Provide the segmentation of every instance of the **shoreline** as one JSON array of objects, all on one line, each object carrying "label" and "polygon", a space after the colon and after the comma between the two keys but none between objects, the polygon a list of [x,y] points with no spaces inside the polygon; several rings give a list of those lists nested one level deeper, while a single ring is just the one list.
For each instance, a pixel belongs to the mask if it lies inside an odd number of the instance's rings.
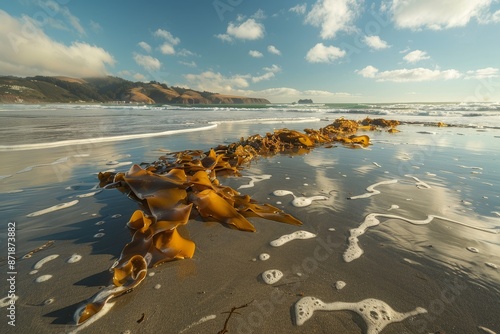
[{"label": "shoreline", "polygon": [[[397,135],[400,139],[393,143],[389,134],[374,134],[375,145],[368,150],[352,150],[342,147],[316,149],[305,155],[260,158],[244,169],[242,175],[273,175],[270,179],[255,183],[253,187],[241,189],[262,203],[268,202],[301,219],[305,224],[299,228],[317,234],[316,238],[291,242],[279,248],[272,248],[268,243],[280,236],[298,230],[293,226],[252,218],[258,232],[244,233],[195,219],[187,224],[185,232],[198,245],[194,259],[170,262],[153,269],[154,276],[148,276],[134,292],[117,298],[113,310],[81,333],[103,331],[157,332],[160,327],[174,329],[172,333],[214,333],[222,329],[227,311],[255,300],[228,321],[229,332],[241,333],[258,332],[320,332],[325,328],[334,328],[352,333],[363,332],[367,329],[361,318],[348,311],[318,312],[302,326],[296,326],[293,314],[294,304],[303,296],[314,296],[326,302],[356,302],[368,298],[378,298],[400,312],[406,312],[418,307],[425,307],[429,313],[386,326],[382,333],[424,333],[442,330],[455,333],[479,331],[478,325],[498,331],[500,325],[491,312],[500,295],[498,270],[484,266],[484,257],[499,263],[496,241],[462,227],[452,227],[455,232],[450,240],[440,240],[451,231],[445,223],[418,226],[388,220],[359,238],[365,253],[350,264],[342,260],[350,229],[358,227],[368,213],[381,211],[420,220],[430,213],[474,222],[476,211],[487,213],[488,203],[497,206],[493,187],[479,182],[495,182],[494,159],[488,163],[480,158],[494,149],[494,143],[486,143],[484,153],[458,151],[444,140],[451,135],[442,128],[442,140],[431,155],[405,160],[401,144],[407,140],[405,148],[423,146],[423,139],[433,143],[429,134]],[[19,291],[31,291],[31,295],[18,300],[19,326],[59,332],[74,330],[67,324],[79,303],[109,283],[111,275],[107,270],[130,237],[124,226],[135,206],[118,191],[111,189],[88,198],[72,208],[59,211],[55,219],[72,222],[47,233],[46,238],[57,236],[54,246],[19,262]],[[327,195],[329,200],[313,202],[309,207],[298,208],[291,205],[292,197],[274,197],[273,190],[285,189],[304,196]],[[53,279],[43,283],[33,283],[34,276],[27,274],[38,260],[58,252],[60,257],[44,265],[41,272],[54,274]],[[364,188],[397,175],[401,182],[376,187],[382,193],[365,199],[347,200],[348,196],[363,194]],[[285,273],[283,281],[271,286],[263,283],[260,275],[267,269],[280,269]],[[413,174],[430,185],[431,189],[417,189],[414,180],[400,173],[401,166],[410,167]],[[250,183],[248,177],[220,179],[223,183],[236,188]],[[75,252],[83,256],[81,261],[73,264],[64,263]],[[32,243],[39,246],[47,240],[32,232]],[[461,166],[483,166],[482,174],[471,174],[472,170]],[[345,289],[336,290],[333,286],[338,279],[347,282]],[[316,246],[331,243],[331,254],[326,247],[315,256]],[[256,259],[263,251],[272,255],[268,262]],[[456,179],[463,184],[462,193],[452,189]],[[480,253],[473,253],[464,248],[469,245],[478,249]],[[93,238],[103,227],[105,236]],[[487,197],[490,202],[481,203],[479,195]],[[42,302],[54,297],[54,302],[45,306]],[[448,156],[460,157],[458,161],[444,159]],[[491,223],[496,224],[495,215],[491,215]],[[465,204],[460,195],[473,204]],[[395,203],[400,207],[388,211]],[[24,317],[29,313],[39,316]],[[455,171],[455,175],[442,171]]]}]

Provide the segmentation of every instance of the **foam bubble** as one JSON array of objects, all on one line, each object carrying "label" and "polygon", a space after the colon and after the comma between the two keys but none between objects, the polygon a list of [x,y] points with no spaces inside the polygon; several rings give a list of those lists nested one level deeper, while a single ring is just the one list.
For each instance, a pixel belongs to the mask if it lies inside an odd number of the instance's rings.
[{"label": "foam bubble", "polygon": [[485,265],[492,268],[497,269],[498,267],[496,264],[488,262],[486,262]]},{"label": "foam bubble", "polygon": [[74,200],[72,201],[63,203],[41,210],[28,214],[27,217],[34,217],[39,216],[45,214],[63,209],[76,205],[79,201],[78,200]]},{"label": "foam bubble", "polygon": [[118,218],[119,218],[123,215],[119,214],[115,214],[111,216],[111,218],[115,219]]},{"label": "foam bubble", "polygon": [[388,180],[379,182],[369,186],[366,189],[368,192],[364,194],[350,197],[347,198],[350,199],[355,199],[366,198],[370,197],[374,195],[380,194],[380,191],[379,191],[374,188],[380,185],[391,184],[396,183],[399,181],[396,179],[392,179],[394,180]]},{"label": "foam bubble", "polygon": [[215,313],[214,315],[210,315],[203,317],[199,320],[191,324],[179,332],[179,334],[180,334],[190,329],[195,326],[199,325],[207,321],[212,320],[216,318],[216,317]]},{"label": "foam bubble", "polygon": [[482,326],[478,326],[478,329],[480,329],[486,333],[489,334],[495,334],[497,333],[488,328]]},{"label": "foam bubble", "polygon": [[38,270],[33,270],[29,272],[30,275],[34,275],[34,274],[38,273]]},{"label": "foam bubble", "polygon": [[275,269],[271,269],[264,272],[261,274],[263,280],[266,284],[271,285],[277,282],[283,277],[283,273],[279,270]]},{"label": "foam bubble", "polygon": [[8,296],[1,299],[0,300],[0,308],[2,308],[11,305],[11,300],[15,301],[14,302],[18,300],[19,296],[18,295],[14,295],[14,297],[12,297]]},{"label": "foam bubble", "polygon": [[74,253],[76,254],[74,254],[65,262],[70,263],[75,263],[81,260],[82,258],[82,256],[78,254]]},{"label": "foam bubble", "polygon": [[254,187],[255,183],[265,180],[271,179],[272,175],[268,175],[264,174],[266,175],[254,176],[243,176],[251,179],[248,184],[244,185],[242,185],[237,189]]},{"label": "foam bubble", "polygon": [[465,248],[471,252],[475,253],[479,253],[479,250],[477,248],[473,247],[467,247]]},{"label": "foam bubble", "polygon": [[416,181],[416,184],[415,184],[418,189],[430,189],[431,187],[426,183],[422,181],[416,177],[410,175],[406,175],[406,176],[411,177]]},{"label": "foam bubble", "polygon": [[53,303],[55,301],[53,300],[55,299],[51,298],[46,300],[43,302],[43,305],[49,305]]},{"label": "foam bubble", "polygon": [[106,233],[98,232],[100,233],[96,233],[94,236],[94,238],[102,238],[105,234]]},{"label": "foam bubble", "polygon": [[329,198],[325,196],[300,197],[295,196],[293,192],[286,190],[275,190],[272,195],[279,196],[293,195],[294,199],[291,204],[295,206],[296,207],[305,207],[311,205],[313,200],[326,200]]},{"label": "foam bubble", "polygon": [[292,232],[294,233],[284,235],[277,239],[270,242],[270,245],[274,247],[278,247],[283,245],[284,244],[296,239],[308,239],[316,237],[316,234],[311,233],[311,232],[300,230],[301,231]]},{"label": "foam bubble", "polygon": [[157,284],[154,286],[154,290],[155,289],[157,290],[161,288],[161,284]]},{"label": "foam bubble", "polygon": [[295,306],[295,319],[298,326],[302,325],[313,316],[314,312],[318,310],[329,311],[333,311],[346,310],[355,312],[363,318],[367,327],[367,334],[378,334],[388,325],[394,322],[400,322],[411,316],[414,316],[428,312],[424,309],[419,307],[412,311],[404,313],[401,313],[394,310],[387,304],[383,301],[371,298],[363,300],[357,303],[338,302],[326,303],[314,297],[307,296],[299,300]]},{"label": "foam bubble", "polygon": [[103,190],[98,190],[96,191],[87,193],[78,195],[76,197],[80,198],[84,198],[93,196],[101,192]]},{"label": "foam bubble", "polygon": [[44,264],[55,259],[60,256],[57,254],[52,254],[54,255],[50,255],[38,261],[33,267],[33,269],[37,270],[41,268]]},{"label": "foam bubble", "polygon": [[103,224],[106,222],[102,220],[97,222],[96,221],[95,225],[99,225],[98,226]]},{"label": "foam bubble", "polygon": [[265,261],[269,259],[270,257],[270,255],[266,253],[263,253],[259,255],[259,259],[262,261]]},{"label": "foam bubble", "polygon": [[39,283],[44,282],[49,280],[54,276],[52,275],[43,275],[38,277],[37,277],[35,281],[35,282]]},{"label": "foam bubble", "polygon": [[374,165],[380,168],[383,167],[381,165],[376,162],[372,162]]},{"label": "foam bubble", "polygon": [[338,281],[335,283],[335,287],[338,291],[339,290],[343,289],[346,285],[347,284],[343,281]]}]

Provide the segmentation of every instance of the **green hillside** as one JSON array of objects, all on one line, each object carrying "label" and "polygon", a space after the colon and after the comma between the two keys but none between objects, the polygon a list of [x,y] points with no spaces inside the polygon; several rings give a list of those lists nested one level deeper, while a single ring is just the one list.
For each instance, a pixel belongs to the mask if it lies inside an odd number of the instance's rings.
[{"label": "green hillside", "polygon": [[176,104],[268,104],[269,100],[239,96],[231,96],[208,92],[201,92],[189,89],[177,87],[171,87],[161,83],[152,81],[148,83],[130,81],[117,77],[111,76],[79,79],[66,77],[38,76],[24,78],[11,76],[0,76],[0,103],[115,103]]}]

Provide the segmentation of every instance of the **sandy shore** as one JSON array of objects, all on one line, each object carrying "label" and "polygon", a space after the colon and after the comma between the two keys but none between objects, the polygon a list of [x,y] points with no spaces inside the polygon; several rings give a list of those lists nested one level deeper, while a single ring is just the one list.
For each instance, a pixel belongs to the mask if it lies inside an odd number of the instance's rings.
[{"label": "sandy shore", "polygon": [[[147,279],[133,291],[116,299],[109,313],[86,328],[72,326],[74,310],[85,300],[109,284],[112,276],[108,270],[132,236],[125,225],[137,205],[118,191],[111,189],[86,197],[76,196],[92,192],[91,175],[73,174],[61,183],[73,187],[52,195],[61,202],[80,201],[76,205],[28,219],[25,215],[50,206],[50,200],[36,206],[12,204],[12,220],[22,219],[18,233],[19,257],[51,240],[53,245],[17,262],[16,288],[19,298],[16,302],[16,327],[7,326],[4,318],[1,326],[9,332],[64,333],[76,330],[82,333],[216,333],[226,328],[231,333],[367,333],[368,325],[361,316],[351,311],[317,311],[302,326],[297,326],[295,304],[304,297],[313,296],[327,303],[340,302],[355,303],[371,298],[384,302],[397,312],[406,313],[419,307],[428,311],[386,326],[381,333],[487,333],[482,327],[499,333],[500,268],[500,236],[484,230],[498,231],[500,206],[499,189],[498,133],[455,128],[429,128],[408,125],[399,127],[402,133],[391,135],[384,132],[370,133],[373,145],[367,150],[355,150],[342,147],[318,148],[303,156],[278,156],[258,159],[245,169],[241,178],[220,178],[223,183],[234,188],[249,184],[250,176],[271,175],[266,179],[239,190],[260,202],[273,204],[303,221],[305,225],[298,227],[254,218],[250,219],[257,229],[255,233],[242,232],[198,219],[191,220],[181,232],[197,244],[193,259],[170,262],[150,270]],[[374,213],[422,221],[432,215],[448,219],[435,218],[426,225],[416,225],[397,218],[379,217],[380,225],[368,228],[358,239],[363,255],[349,263],[344,261],[350,230],[359,227],[367,215]],[[299,196],[326,196],[305,207],[293,207],[291,195],[280,197],[273,195],[274,190],[288,190]],[[270,246],[270,241],[299,230],[315,233],[315,238],[291,241],[279,247]],[[199,147],[181,147],[199,141],[198,134],[178,136],[170,150]],[[281,270],[283,278],[270,286],[263,281],[261,273],[272,269]],[[128,147],[133,156],[125,156],[127,147],[121,148],[119,163],[134,159],[134,152],[144,148],[131,142]],[[377,183],[397,179],[375,187],[380,193],[366,198],[347,199],[367,193],[366,188]],[[234,134],[234,130],[221,128],[217,140],[221,144]],[[30,274],[39,260],[55,253],[58,257],[40,266],[38,272]],[[40,180],[34,188],[43,187],[49,192],[57,191]],[[232,307],[244,306],[233,314],[225,327],[225,322]],[[66,262],[74,254],[82,255],[82,259],[74,263]],[[39,283],[34,281],[42,275],[53,275],[47,281]],[[147,153],[143,158],[153,160],[157,151]],[[347,283],[342,290],[335,287],[337,280]],[[271,257],[264,262],[258,258],[264,252]],[[92,167],[95,172],[106,165]],[[27,222],[37,227],[29,229]]]}]

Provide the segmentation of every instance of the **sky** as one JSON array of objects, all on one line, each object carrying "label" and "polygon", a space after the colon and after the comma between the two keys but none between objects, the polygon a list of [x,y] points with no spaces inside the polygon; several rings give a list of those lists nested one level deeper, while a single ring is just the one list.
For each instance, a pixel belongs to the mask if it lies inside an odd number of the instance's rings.
[{"label": "sky", "polygon": [[151,0],[147,1],[47,0],[11,0],[0,2],[0,75],[29,76],[39,75],[66,76],[80,78],[109,75],[133,81],[157,81],[171,86],[188,87],[196,90],[266,98],[274,103],[287,103],[303,99],[311,99],[317,103],[466,102],[500,101],[500,0],[310,0],[302,1],[280,0]]}]

